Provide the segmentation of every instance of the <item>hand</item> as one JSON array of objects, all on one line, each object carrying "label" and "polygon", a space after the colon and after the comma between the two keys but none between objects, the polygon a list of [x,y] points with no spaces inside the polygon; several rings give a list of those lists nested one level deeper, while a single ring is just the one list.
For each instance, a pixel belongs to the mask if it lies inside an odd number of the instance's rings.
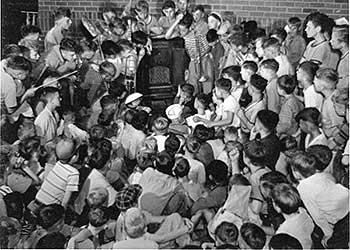
[{"label": "hand", "polygon": [[183,13],[179,13],[176,17],[176,22],[180,22],[180,21],[184,16],[184,14]]},{"label": "hand", "polygon": [[230,154],[228,154],[231,161],[237,161],[239,157],[239,150],[236,148],[235,148],[228,153]]},{"label": "hand", "polygon": [[22,98],[24,100],[29,97],[33,97],[34,96],[37,89],[38,88],[31,87],[33,88],[29,88],[24,94]]},{"label": "hand", "polygon": [[178,97],[178,99],[181,95],[181,86],[179,83],[177,92],[176,97]]}]

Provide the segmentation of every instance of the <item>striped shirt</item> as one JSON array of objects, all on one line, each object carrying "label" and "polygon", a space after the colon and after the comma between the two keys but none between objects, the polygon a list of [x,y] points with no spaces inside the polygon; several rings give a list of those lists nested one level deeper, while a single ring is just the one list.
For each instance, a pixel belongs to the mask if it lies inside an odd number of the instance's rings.
[{"label": "striped shirt", "polygon": [[199,57],[203,57],[209,53],[210,49],[210,48],[205,36],[192,30],[191,32],[190,32],[184,37],[183,38],[185,42],[185,47],[188,54],[192,61],[193,60],[198,60]]},{"label": "striped shirt", "polygon": [[66,191],[78,191],[79,175],[78,170],[71,166],[67,164],[61,162],[57,162],[54,167],[47,176],[42,185],[35,198],[40,202],[47,205],[50,204],[61,204],[63,198]]}]

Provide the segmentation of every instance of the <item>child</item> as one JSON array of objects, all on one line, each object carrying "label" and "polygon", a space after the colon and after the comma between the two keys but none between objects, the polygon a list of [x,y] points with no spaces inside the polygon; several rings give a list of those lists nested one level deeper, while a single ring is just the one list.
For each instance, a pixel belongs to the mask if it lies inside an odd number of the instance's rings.
[{"label": "child", "polygon": [[278,234],[273,235],[269,242],[269,248],[270,250],[285,249],[303,249],[302,245],[301,244],[297,239],[293,237],[288,234],[282,233]]},{"label": "child", "polygon": [[266,242],[266,235],[264,231],[258,226],[252,223],[247,222],[249,223],[244,223],[240,229],[240,236],[238,239],[240,249],[263,249],[264,246]]},{"label": "child", "polygon": [[133,47],[133,44],[129,41],[125,39],[120,39],[116,44],[120,46],[121,48],[120,54],[122,65],[121,73],[126,76],[130,77],[134,77],[135,73],[136,75],[136,70],[138,66],[138,57],[136,51]]},{"label": "child", "polygon": [[223,78],[231,80],[232,85],[231,94],[237,101],[240,98],[244,87],[244,83],[241,74],[241,67],[237,65],[233,66],[230,66],[223,69],[222,73],[221,73]]},{"label": "child", "polygon": [[49,30],[47,34],[46,35],[44,43],[45,45],[45,51],[49,51],[53,46],[58,45],[59,45],[61,41],[65,36],[65,34],[68,30],[72,23],[72,20],[70,19],[71,15],[71,13],[70,9],[61,7],[54,12],[55,22],[55,26]]},{"label": "child", "polygon": [[320,145],[316,144],[317,145],[312,145],[306,149],[306,152],[309,154],[314,156],[317,162],[316,168],[318,172],[322,172],[324,171],[329,172],[327,168],[329,167],[330,168],[332,167],[330,163],[331,163],[333,158],[333,154],[329,147],[324,145]]},{"label": "child", "polygon": [[284,134],[289,135],[295,135],[298,129],[298,125],[294,118],[295,118],[296,114],[301,111],[304,107],[303,103],[300,102],[296,97],[294,93],[297,84],[295,80],[289,76],[285,75],[278,78],[278,82],[277,89],[279,95],[284,97],[284,101],[281,106],[281,110],[279,114],[279,123],[277,124],[276,131],[278,136]]},{"label": "child", "polygon": [[138,111],[144,111],[148,113],[148,115],[152,111],[150,107],[144,106],[141,105],[143,96],[144,95],[136,92],[132,94],[128,95],[125,101],[125,104],[128,109],[130,109]]},{"label": "child", "polygon": [[115,68],[115,73],[112,78],[113,79],[110,80],[115,79],[121,74],[121,70],[123,69],[121,60],[120,53],[122,49],[121,46],[118,45],[114,42],[110,40],[105,40],[107,41],[103,41],[101,45],[101,49],[104,55],[106,61],[107,61],[113,64]]},{"label": "child", "polygon": [[287,32],[287,36],[284,45],[285,48],[287,53],[286,54],[290,62],[294,68],[298,68],[297,67],[306,47],[306,45],[305,41],[303,37],[300,33],[302,25],[302,24],[301,20],[297,17],[292,17],[290,18],[289,18],[286,27],[285,25],[285,29]]},{"label": "child", "polygon": [[328,141],[326,137],[320,128],[322,119],[321,118],[321,113],[315,108],[305,108],[296,115],[295,119],[299,124],[301,131],[307,134],[305,140],[305,150],[309,147],[313,145],[323,145],[327,146],[328,145]]},{"label": "child", "polygon": [[311,249],[312,243],[311,235],[314,229],[314,225],[312,220],[305,209],[302,206],[302,201],[296,188],[288,184],[281,183],[274,187],[272,194],[273,205],[277,212],[282,214],[286,220],[281,224],[275,234],[285,233],[294,237],[301,243],[304,249]]},{"label": "child", "polygon": [[278,77],[277,73],[279,68],[279,66],[278,62],[274,59],[265,59],[267,60],[262,61],[260,65],[259,72],[260,75],[268,81],[267,84],[266,90],[267,108],[268,109],[277,113],[277,115],[280,111],[282,99],[281,98],[278,94],[277,89],[277,83]]},{"label": "child", "polygon": [[258,66],[255,62],[251,61],[246,61],[242,64],[241,68],[241,72],[242,80],[246,82],[246,84],[250,82],[250,77],[258,72]]},{"label": "child", "polygon": [[304,61],[306,62],[301,63],[297,69],[297,80],[299,84],[299,85],[303,90],[303,98],[298,96],[297,97],[302,100],[306,108],[310,107],[314,107],[321,111],[323,100],[323,99],[322,95],[315,90],[314,79],[316,75],[316,73],[319,68],[317,64],[313,62],[309,61]]},{"label": "child", "polygon": [[[144,170],[145,170],[149,167],[153,167],[153,163],[156,158],[156,154],[157,150],[146,147],[142,147],[137,154],[136,158],[137,162],[137,164],[133,172],[128,179],[129,184],[139,184],[140,179]],[[156,146],[157,142],[153,137],[145,139],[148,140],[153,139]]]},{"label": "child", "polygon": [[322,229],[324,236],[321,244],[326,245],[330,248],[347,248],[349,241],[348,234],[349,236],[349,208],[348,204],[349,196],[349,190],[341,185],[335,183],[333,176],[327,173],[316,173],[316,167],[317,161],[312,155],[305,153],[299,153],[293,157],[291,165],[292,167],[293,174],[299,182],[298,189],[301,198],[306,208],[317,225]]},{"label": "child", "polygon": [[224,55],[225,50],[219,40],[219,36],[217,35],[217,31],[213,29],[210,29],[206,35],[206,38],[208,42],[211,49],[211,55],[213,59],[214,75],[214,80],[219,78],[219,66],[221,59]]},{"label": "child", "polygon": [[[227,141],[223,150],[219,155],[217,158],[217,160],[223,161],[227,166],[231,166],[231,161],[230,156],[229,156],[231,152],[236,150],[240,151],[244,148],[243,147],[239,142],[235,141]],[[231,168],[229,169],[229,173],[232,173]]]},{"label": "child", "polygon": [[263,46],[264,52],[264,58],[267,59],[274,59],[278,62],[279,66],[277,73],[279,77],[283,75],[294,75],[294,69],[289,61],[287,56],[282,54],[281,52],[280,45],[279,41],[275,38],[269,38],[264,42]]},{"label": "child", "polygon": [[187,118],[186,119],[187,124],[193,131],[197,125],[202,124],[201,119],[210,120],[211,116],[211,112],[208,108],[209,104],[209,101],[207,95],[203,94],[198,94],[195,99],[194,106],[197,111],[197,114],[194,115]]},{"label": "child", "polygon": [[179,85],[178,88],[178,92],[174,100],[175,105],[176,104],[179,104],[184,107],[183,108],[182,114],[185,119],[190,116],[196,114],[196,110],[194,107],[194,100],[195,102],[194,93],[195,89],[191,84],[185,83],[186,84]]},{"label": "child", "polygon": [[325,34],[329,20],[329,17],[322,13],[318,12],[315,12],[306,17],[306,26],[305,31],[308,38],[313,38],[314,40],[309,43],[306,48],[300,61],[300,63],[307,61],[315,61],[316,63],[324,68],[329,68],[336,69],[339,60],[339,56],[335,53],[331,51],[331,47],[328,40],[326,39]]},{"label": "child", "polygon": [[284,47],[285,40],[287,36],[287,32],[282,28],[275,28],[270,32],[269,37],[274,38],[275,38],[279,41],[280,45],[280,49],[282,54],[286,55],[287,53],[285,46]]},{"label": "child", "polygon": [[145,32],[147,34],[153,34],[158,35],[162,33],[163,29],[159,26],[158,22],[154,16],[149,14],[149,5],[147,1],[143,0],[139,0],[136,5],[135,8],[136,18],[138,22],[138,25],[141,31]]},{"label": "child", "polygon": [[216,228],[215,233],[215,243],[206,243],[206,242],[202,244],[202,248],[206,249],[210,246],[215,249],[233,249],[238,246],[238,242],[237,242],[239,234],[238,228],[235,224],[228,222],[223,222]]},{"label": "child", "polygon": [[336,126],[340,125],[344,122],[344,117],[339,116],[335,110],[334,103],[333,105],[332,99],[336,92],[336,86],[338,82],[338,76],[336,71],[332,69],[328,68],[324,68],[318,70],[316,74],[315,81],[315,90],[320,93],[324,96],[321,112],[322,116],[322,128],[327,138],[331,138],[335,136],[334,131],[336,131]]},{"label": "child", "polygon": [[337,67],[337,71],[339,76],[339,81],[337,85],[337,89],[346,88],[350,87],[349,86],[349,70],[348,72],[349,64],[349,44],[348,46],[349,41],[348,36],[349,38],[349,25],[339,25],[341,26],[337,26],[333,27],[332,38],[330,42],[333,49],[340,50],[341,54],[341,57],[339,63]]},{"label": "child", "polygon": [[207,22],[205,20],[205,11],[203,5],[196,5],[196,6],[193,11],[192,16],[193,14],[194,24],[194,28],[197,33],[199,33],[203,35],[207,34],[208,30],[209,30]]},{"label": "child", "polygon": [[[163,30],[163,33],[167,33],[166,32],[169,28],[175,21],[176,20],[175,15],[175,4],[172,0],[168,0],[164,2],[162,8],[162,14],[163,12],[164,16],[160,17],[158,21],[159,25]],[[173,36],[175,37],[178,36],[178,32],[174,32]]]},{"label": "child", "polygon": [[39,52],[39,37],[41,33],[41,31],[39,27],[30,25],[26,25],[21,28],[21,32],[22,38],[18,43],[18,45],[26,46],[29,50],[30,48],[30,53],[29,57],[32,61],[36,62],[39,58],[40,57]]},{"label": "child", "polygon": [[151,136],[155,138],[157,142],[157,144],[158,152],[162,152],[165,148],[165,140],[166,140],[168,136],[166,135],[168,131],[169,123],[169,121],[164,117],[159,117],[155,119],[152,124],[152,130],[153,134]]}]

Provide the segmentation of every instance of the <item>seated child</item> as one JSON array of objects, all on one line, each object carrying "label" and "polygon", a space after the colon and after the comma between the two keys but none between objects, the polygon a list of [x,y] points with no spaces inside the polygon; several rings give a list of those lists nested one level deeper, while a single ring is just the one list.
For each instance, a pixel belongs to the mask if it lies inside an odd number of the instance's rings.
[{"label": "seated child", "polygon": [[168,119],[167,119],[164,117],[159,117],[155,119],[152,124],[152,132],[153,132],[151,136],[155,138],[157,142],[158,153],[164,150],[165,148],[165,140],[166,140],[168,136],[166,135],[168,131],[169,123]]},{"label": "seated child", "polygon": [[210,249],[234,249],[238,247],[238,242],[237,242],[239,234],[239,231],[237,227],[234,223],[224,221],[219,225],[218,226],[215,231],[215,243],[204,242],[201,247],[204,249],[212,248]]},{"label": "seated child", "polygon": [[141,105],[142,102],[143,94],[141,94],[136,92],[132,94],[128,95],[125,101],[125,104],[127,108],[138,111],[146,111],[147,113],[151,113],[151,111],[152,111],[150,107],[144,106]]},{"label": "seated child", "polygon": [[189,116],[196,114],[197,111],[196,110],[194,106],[194,103],[195,99],[193,95],[194,93],[194,88],[191,84],[185,83],[186,84],[179,85],[178,88],[178,92],[174,100],[175,105],[176,104],[179,104],[183,106],[183,111],[182,113],[184,118],[186,118]]},{"label": "seated child", "polygon": [[198,94],[195,99],[194,106],[194,107],[197,111],[197,114],[194,115],[187,118],[186,119],[187,125],[189,126],[194,130],[197,125],[202,124],[201,119],[210,120],[211,114],[210,110],[208,109],[209,101],[207,95],[203,94]]},{"label": "seated child", "polygon": [[221,73],[223,78],[231,80],[232,86],[231,91],[231,95],[237,99],[238,101],[242,93],[244,87],[244,83],[241,74],[241,67],[237,65],[234,66],[230,66],[226,68],[223,69],[222,73]]},{"label": "seated child", "polygon": [[266,241],[266,235],[264,231],[258,226],[252,223],[247,222],[249,223],[244,223],[240,229],[240,236],[238,239],[240,249],[263,249],[265,245]]}]

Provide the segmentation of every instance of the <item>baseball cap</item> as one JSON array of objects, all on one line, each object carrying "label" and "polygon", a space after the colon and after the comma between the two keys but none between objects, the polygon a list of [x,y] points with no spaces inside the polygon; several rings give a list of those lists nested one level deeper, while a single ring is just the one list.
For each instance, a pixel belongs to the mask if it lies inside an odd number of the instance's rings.
[{"label": "baseball cap", "polygon": [[217,32],[218,35],[222,35],[228,33],[226,32],[230,31],[231,27],[231,25],[229,21],[224,21],[220,26],[219,30]]}]

